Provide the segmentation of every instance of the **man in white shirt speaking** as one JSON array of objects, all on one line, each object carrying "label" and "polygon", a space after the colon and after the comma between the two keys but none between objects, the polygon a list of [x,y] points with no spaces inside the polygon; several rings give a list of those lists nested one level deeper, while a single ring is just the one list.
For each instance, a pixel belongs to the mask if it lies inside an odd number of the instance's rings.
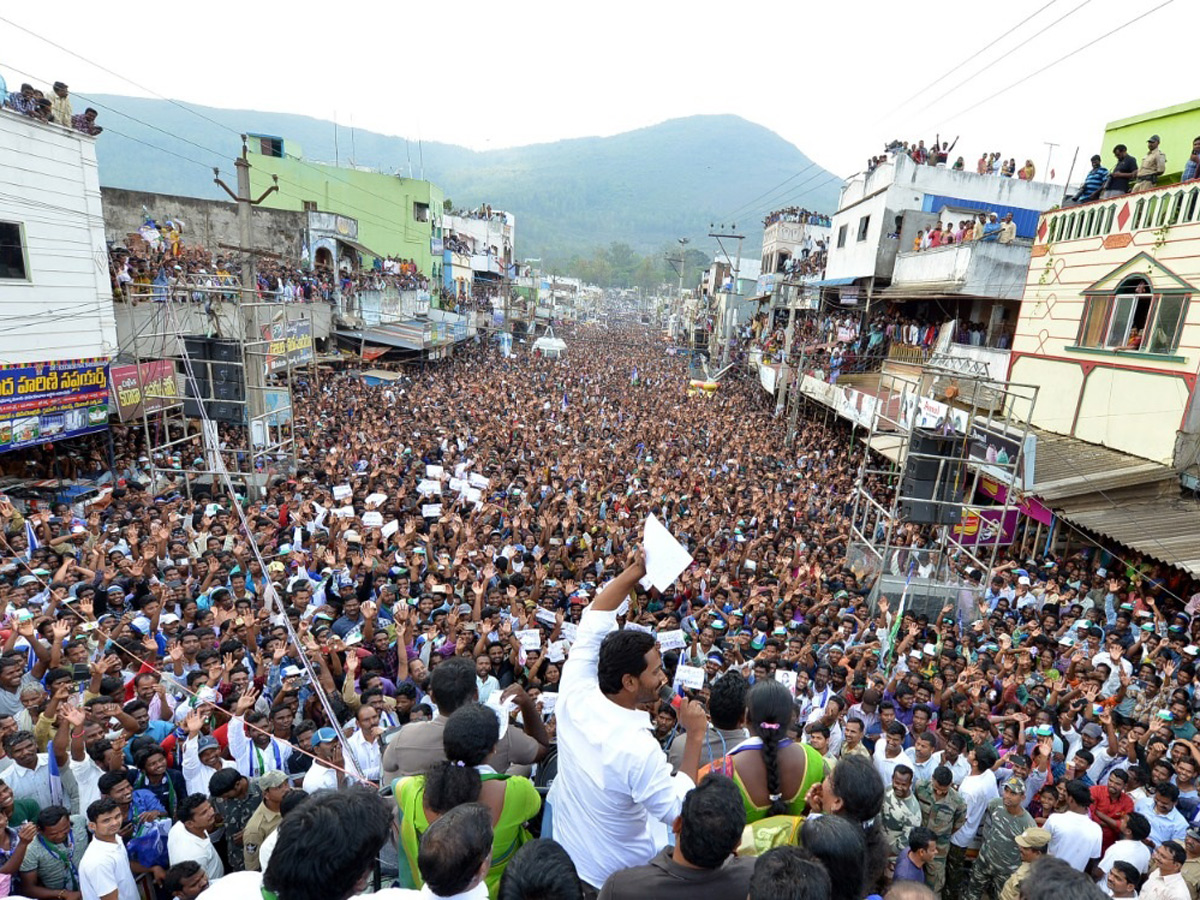
[{"label": "man in white shirt speaking", "polygon": [[690,736],[676,776],[654,737],[646,707],[657,700],[666,680],[654,638],[644,632],[617,629],[617,610],[646,572],[643,553],[638,552],[632,565],[610,582],[582,615],[576,639],[563,670],[556,709],[559,768],[549,799],[553,807],[553,835],[575,862],[581,879],[597,893],[609,875],[620,869],[648,863],[667,842],[667,827],[681,812],[683,798],[694,785],[707,723],[702,705],[685,699],[680,706],[677,720]]}]

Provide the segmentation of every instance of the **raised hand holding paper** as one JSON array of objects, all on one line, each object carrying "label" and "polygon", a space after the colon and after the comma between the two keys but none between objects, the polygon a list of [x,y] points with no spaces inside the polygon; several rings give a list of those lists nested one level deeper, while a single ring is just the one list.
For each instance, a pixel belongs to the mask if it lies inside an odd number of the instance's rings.
[{"label": "raised hand holding paper", "polygon": [[683,546],[670,533],[652,513],[645,521],[643,536],[643,542],[647,575],[639,582],[644,589],[648,589],[652,586],[664,592],[692,562],[693,558]]}]

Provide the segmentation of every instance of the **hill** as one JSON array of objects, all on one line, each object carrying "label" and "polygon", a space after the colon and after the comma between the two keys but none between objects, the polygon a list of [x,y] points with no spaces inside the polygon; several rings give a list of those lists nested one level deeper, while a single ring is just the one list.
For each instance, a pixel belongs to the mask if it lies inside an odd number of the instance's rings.
[{"label": "hill", "polygon": [[[794,146],[766,128],[730,114],[681,118],[609,137],[592,137],[481,152],[449,144],[408,141],[404,138],[339,127],[338,160],[385,171],[423,176],[440,185],[458,207],[488,202],[517,215],[519,255],[561,260],[621,241],[642,252],[655,252],[684,235],[697,239],[712,222],[726,222],[731,213],[803,170],[802,175],[758,203],[795,204],[831,213],[836,206],[838,183]],[[103,185],[211,198],[224,197],[213,183],[211,168],[218,165],[232,179],[231,161],[239,148],[238,134],[245,131],[282,136],[309,161],[332,162],[335,156],[333,123],[305,116],[190,106],[199,116],[169,101],[104,95],[96,97],[106,130],[97,147]],[[739,213],[748,252],[761,242],[761,207]]]}]

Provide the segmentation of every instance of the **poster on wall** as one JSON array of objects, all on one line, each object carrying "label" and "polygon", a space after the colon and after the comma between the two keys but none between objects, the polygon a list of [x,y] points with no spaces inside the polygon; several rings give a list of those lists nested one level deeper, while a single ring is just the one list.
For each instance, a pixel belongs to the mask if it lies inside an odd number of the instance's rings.
[{"label": "poster on wall", "polygon": [[107,428],[110,398],[108,361],[104,359],[83,359],[18,365],[0,366],[0,452],[36,444],[67,439]]},{"label": "poster on wall", "polygon": [[125,422],[159,411],[172,403],[177,394],[177,385],[172,361],[157,360],[136,365],[111,366],[110,371],[110,384],[112,400],[121,421]]},{"label": "poster on wall", "polygon": [[280,322],[262,327],[263,339],[269,342],[265,367],[267,374],[286,370],[287,368],[308,363],[314,359],[314,348],[311,322],[306,320],[285,323]]}]

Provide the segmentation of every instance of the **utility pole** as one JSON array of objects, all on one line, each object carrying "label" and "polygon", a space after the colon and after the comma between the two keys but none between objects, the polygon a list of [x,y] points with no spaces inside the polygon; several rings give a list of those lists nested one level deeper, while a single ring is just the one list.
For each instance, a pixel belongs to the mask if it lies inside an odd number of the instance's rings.
[{"label": "utility pole", "polygon": [[1054,142],[1044,141],[1043,143],[1047,145],[1048,149],[1046,168],[1044,172],[1044,180],[1050,181],[1050,167],[1053,151],[1059,144]]},{"label": "utility pole", "polygon": [[[732,269],[732,284],[734,297],[738,295],[738,277],[740,269],[741,251],[744,235],[733,233],[718,233],[710,232],[708,236],[717,240],[720,247]],[[734,310],[730,304],[722,318],[721,326],[724,339],[724,346],[722,353],[721,368],[725,367],[728,363],[732,338],[732,314]],[[724,239],[734,239],[738,240],[738,246],[736,262],[731,261],[722,241]],[[736,223],[731,227],[736,229]]]},{"label": "utility pole", "polygon": [[786,402],[790,391],[795,389],[791,387],[791,376],[790,357],[793,340],[795,320],[795,306],[794,299],[789,297],[789,310],[788,323],[785,335],[785,346],[780,375],[781,375],[779,388],[780,394],[777,406],[778,412],[787,412]]},{"label": "utility pole", "polygon": [[257,199],[251,199],[250,166],[248,159],[247,136],[242,134],[242,154],[235,161],[237,188],[236,194],[221,180],[219,170],[214,168],[214,180],[237,204],[241,266],[241,308],[244,330],[243,363],[247,412],[247,424],[252,458],[255,435],[254,423],[259,421],[263,430],[263,438],[266,443],[265,362],[266,352],[247,353],[246,348],[261,344],[264,340],[257,319],[257,283],[254,250],[252,240],[252,209],[277,190],[278,176],[273,176],[274,183]]}]

